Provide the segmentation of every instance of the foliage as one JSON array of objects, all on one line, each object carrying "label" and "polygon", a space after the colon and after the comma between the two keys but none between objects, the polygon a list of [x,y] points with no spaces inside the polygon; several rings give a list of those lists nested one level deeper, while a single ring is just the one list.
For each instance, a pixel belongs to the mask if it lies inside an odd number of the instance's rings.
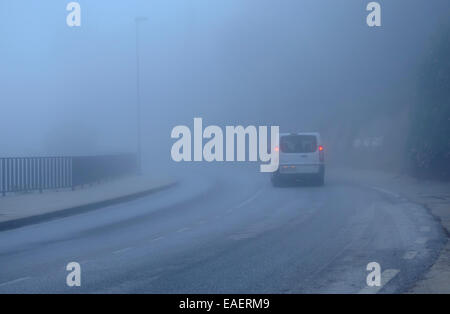
[{"label": "foliage", "polygon": [[417,102],[411,107],[411,119],[412,123],[410,133],[408,145],[408,153],[413,173],[420,177],[429,177],[450,180],[450,27],[446,27],[437,36],[421,68],[418,82],[417,97]]}]

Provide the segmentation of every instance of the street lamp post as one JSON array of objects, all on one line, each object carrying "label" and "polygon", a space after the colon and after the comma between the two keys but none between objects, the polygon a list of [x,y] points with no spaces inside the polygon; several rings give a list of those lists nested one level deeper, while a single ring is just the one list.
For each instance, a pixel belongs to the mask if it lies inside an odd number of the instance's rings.
[{"label": "street lamp post", "polygon": [[140,83],[140,66],[139,43],[139,27],[140,23],[145,21],[148,19],[144,17],[138,17],[135,19],[136,31],[136,76],[137,108],[136,112],[137,116],[137,159],[138,173],[142,175],[142,154],[141,133],[141,106]]}]

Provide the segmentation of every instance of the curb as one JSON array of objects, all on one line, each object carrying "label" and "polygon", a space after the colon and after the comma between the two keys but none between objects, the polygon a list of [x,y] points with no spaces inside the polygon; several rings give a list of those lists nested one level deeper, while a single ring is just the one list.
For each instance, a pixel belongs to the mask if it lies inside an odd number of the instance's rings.
[{"label": "curb", "polygon": [[71,207],[43,214],[33,216],[25,217],[3,222],[0,222],[0,231],[5,231],[19,228],[24,226],[36,224],[38,223],[66,217],[84,213],[104,207],[129,201],[162,191],[168,189],[178,184],[177,181],[146,190],[110,199],[96,202],[88,204]]}]

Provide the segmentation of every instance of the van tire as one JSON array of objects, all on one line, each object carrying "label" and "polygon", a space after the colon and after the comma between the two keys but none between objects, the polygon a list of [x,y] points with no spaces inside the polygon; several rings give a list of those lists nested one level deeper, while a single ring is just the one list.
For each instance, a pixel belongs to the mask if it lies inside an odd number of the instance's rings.
[{"label": "van tire", "polygon": [[317,177],[315,181],[316,181],[316,185],[319,186],[323,186],[325,182],[325,176],[324,172],[321,172]]},{"label": "van tire", "polygon": [[278,187],[282,186],[282,183],[280,178],[275,176],[274,175],[271,179],[271,182],[274,187]]}]

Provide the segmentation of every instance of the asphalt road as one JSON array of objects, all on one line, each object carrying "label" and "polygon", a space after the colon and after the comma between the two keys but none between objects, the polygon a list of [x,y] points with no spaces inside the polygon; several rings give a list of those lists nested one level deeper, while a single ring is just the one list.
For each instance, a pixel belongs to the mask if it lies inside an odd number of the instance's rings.
[{"label": "asphalt road", "polygon": [[[78,293],[82,292],[95,293],[349,293],[368,292],[391,293],[405,292],[431,266],[444,242],[444,235],[440,224],[422,207],[399,197],[361,185],[348,184],[344,178],[328,175],[326,185],[318,187],[301,184],[280,188],[272,187],[266,174],[258,173],[254,166],[209,168],[203,173],[198,169],[184,179],[174,188],[153,195],[86,213],[7,231],[0,232],[0,293]],[[368,289],[366,284],[367,264],[371,262],[377,262],[382,266],[383,287]],[[66,266],[69,262],[78,262],[81,266],[81,287],[66,287]]]}]

